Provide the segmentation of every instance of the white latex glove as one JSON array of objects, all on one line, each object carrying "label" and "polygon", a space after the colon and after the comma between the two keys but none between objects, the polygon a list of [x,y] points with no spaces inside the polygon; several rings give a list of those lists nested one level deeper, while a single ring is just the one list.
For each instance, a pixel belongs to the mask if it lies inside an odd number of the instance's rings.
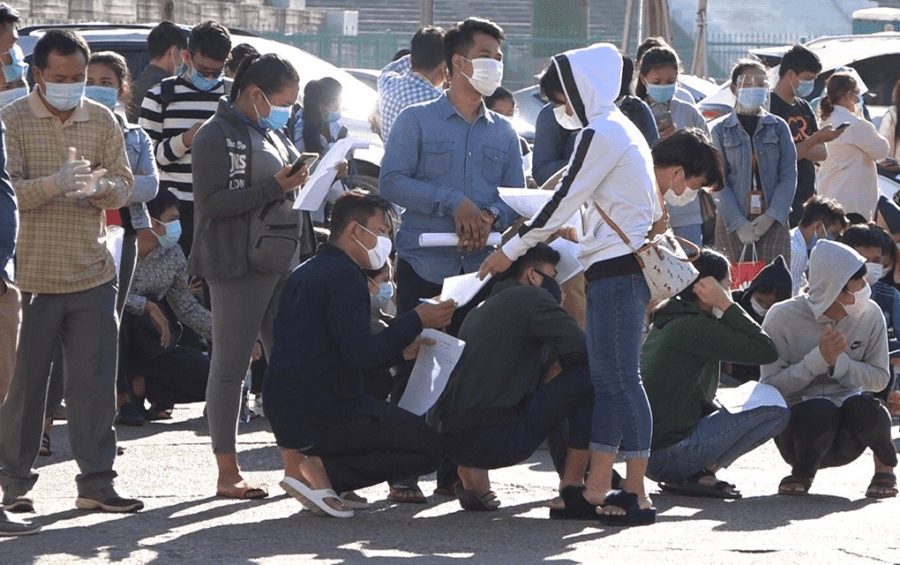
[{"label": "white latex glove", "polygon": [[114,183],[109,179],[103,178],[108,170],[101,168],[92,172],[88,175],[83,187],[79,190],[67,193],[66,197],[81,199],[93,197],[101,195],[110,190]]},{"label": "white latex glove", "polygon": [[766,215],[763,215],[758,217],[751,222],[754,232],[756,236],[756,240],[759,240],[770,228],[774,222],[774,219]]},{"label": "white latex glove", "polygon": [[66,161],[54,177],[55,183],[62,193],[67,194],[77,191],[83,190],[91,180],[90,162],[83,159],[76,159],[77,153],[77,148],[73,147],[69,147]]},{"label": "white latex glove", "polygon": [[759,236],[756,235],[754,225],[752,222],[747,222],[736,231],[737,235],[742,244],[747,245],[754,243],[759,240]]}]

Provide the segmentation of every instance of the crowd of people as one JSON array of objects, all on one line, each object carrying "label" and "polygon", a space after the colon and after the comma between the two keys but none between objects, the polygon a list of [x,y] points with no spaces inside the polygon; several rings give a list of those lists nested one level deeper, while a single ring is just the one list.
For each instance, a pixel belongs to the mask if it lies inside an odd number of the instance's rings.
[{"label": "crowd of people", "polygon": [[[900,206],[878,194],[876,163],[898,154],[900,91],[880,130],[866,119],[858,76],[842,69],[830,75],[816,113],[807,100],[823,67],[813,52],[797,45],[784,55],[775,85],[759,61],[739,61],[732,71],[733,112],[707,125],[690,92],[679,85],[679,56],[662,38],[647,38],[633,58],[604,42],[553,56],[538,80],[545,103],[532,145],[512,127],[516,99],[502,86],[504,32],[491,21],[470,17],[450,29],[425,26],[380,74],[378,120],[385,148],[377,193],[353,188],[347,154],[339,156],[328,193],[318,211],[296,211],[294,203],[312,173],[302,156],[327,154],[348,132],[341,122],[341,85],[331,77],[308,81],[285,58],[233,43],[227,28],[209,20],[185,33],[164,21],[147,35],[150,64],[134,80],[119,53],[94,52],[75,30],[50,28],[34,45],[30,74],[17,40],[18,13],[0,3],[0,105],[0,399],[0,536],[36,533],[41,527],[14,514],[33,513],[37,457],[51,453],[49,426],[63,410],[78,468],[76,508],[135,513],[145,505],[115,489],[116,427],[166,419],[178,403],[205,402],[220,497],[264,499],[269,488],[246,481],[238,463],[237,432],[251,386],[285,463],[281,488],[314,513],[347,519],[369,502],[354,491],[386,481],[392,502],[425,503],[418,477],[437,471],[437,495],[456,497],[464,510],[491,511],[501,506],[488,472],[523,462],[547,440],[559,479],[559,496],[548,502],[550,517],[624,526],[653,524],[657,513],[644,482],[684,495],[741,498],[741,491],[717,473],[772,438],[790,470],[777,489],[783,495],[807,494],[819,469],[849,464],[870,448],[875,469],[864,495],[873,499],[897,496],[889,410],[900,320]],[[465,343],[445,389],[425,416],[400,407],[416,358],[432,344],[424,329],[439,330]],[[692,277],[660,297],[641,258],[643,245],[661,238],[691,256]],[[435,300],[447,278],[475,273],[486,285],[467,304]],[[548,196],[532,218],[521,218],[501,196],[499,187],[527,187]],[[559,239],[577,243],[580,273],[563,276]],[[741,383],[754,403],[719,402],[722,383]],[[422,234],[455,234],[456,246],[422,246]]]}]

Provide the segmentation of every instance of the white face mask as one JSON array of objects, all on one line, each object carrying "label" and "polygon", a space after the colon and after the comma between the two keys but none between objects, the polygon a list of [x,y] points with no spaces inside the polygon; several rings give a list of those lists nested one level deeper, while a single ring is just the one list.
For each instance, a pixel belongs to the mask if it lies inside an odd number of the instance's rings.
[{"label": "white face mask", "polygon": [[671,189],[667,190],[664,194],[664,199],[668,205],[678,207],[687,205],[694,201],[697,197],[699,190],[694,190],[686,186],[682,194],[678,195]]},{"label": "white face mask", "polygon": [[373,249],[369,249],[358,240],[355,241],[367,252],[371,270],[380,270],[386,263],[389,257],[392,247],[391,239],[386,236],[376,234],[363,226],[360,226],[365,230],[377,238],[376,244]]},{"label": "white face mask", "polygon": [[465,59],[472,63],[473,69],[472,76],[463,75],[468,79],[473,88],[483,96],[491,96],[497,89],[501,85],[503,77],[503,63],[491,58],[478,58],[473,60]]},{"label": "white face mask", "polygon": [[9,90],[0,92],[0,108],[4,107],[12,102],[29,94],[28,88],[24,86]]},{"label": "white face mask", "polygon": [[873,285],[880,280],[883,276],[883,266],[879,263],[872,263],[868,262],[864,265],[866,266],[866,271],[865,280],[869,285]]},{"label": "white face mask", "polygon": [[768,311],[768,308],[764,308],[756,299],[755,297],[751,297],[750,303],[753,310],[759,317],[765,317]]},{"label": "white face mask", "polygon": [[851,293],[854,298],[854,304],[841,304],[849,317],[858,317],[866,310],[871,294],[871,289],[867,283],[859,290],[853,293]]},{"label": "white face mask", "polygon": [[557,123],[563,128],[569,130],[579,130],[583,128],[583,126],[577,116],[567,114],[565,105],[556,105],[553,109]]}]

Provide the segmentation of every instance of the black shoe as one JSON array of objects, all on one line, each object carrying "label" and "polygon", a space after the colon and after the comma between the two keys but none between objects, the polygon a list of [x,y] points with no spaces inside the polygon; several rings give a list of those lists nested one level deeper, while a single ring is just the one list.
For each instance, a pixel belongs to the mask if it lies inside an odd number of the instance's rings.
[{"label": "black shoe", "polygon": [[18,518],[6,515],[4,511],[0,510],[0,536],[4,537],[30,535],[38,533],[41,529],[41,526]]},{"label": "black shoe", "polygon": [[109,486],[99,492],[91,494],[81,494],[76,500],[76,508],[84,510],[101,510],[106,512],[119,513],[132,513],[143,509],[144,505],[142,501],[138,499],[132,499],[120,497],[113,487]]},{"label": "black shoe", "polygon": [[20,496],[13,499],[8,499],[4,496],[3,503],[3,510],[14,513],[34,513],[34,506],[33,501],[31,498],[24,496]]},{"label": "black shoe", "polygon": [[116,424],[130,426],[142,426],[145,422],[145,416],[143,411],[132,403],[128,402],[123,405],[119,410],[116,416],[115,421]]}]

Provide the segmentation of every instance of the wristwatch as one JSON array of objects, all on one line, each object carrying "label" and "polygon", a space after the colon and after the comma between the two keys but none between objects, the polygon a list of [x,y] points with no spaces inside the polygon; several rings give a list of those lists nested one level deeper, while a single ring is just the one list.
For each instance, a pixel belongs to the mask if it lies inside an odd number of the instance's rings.
[{"label": "wristwatch", "polygon": [[500,217],[500,210],[494,206],[490,206],[482,209],[486,211],[494,218],[494,222],[492,224],[492,228],[496,224]]}]

